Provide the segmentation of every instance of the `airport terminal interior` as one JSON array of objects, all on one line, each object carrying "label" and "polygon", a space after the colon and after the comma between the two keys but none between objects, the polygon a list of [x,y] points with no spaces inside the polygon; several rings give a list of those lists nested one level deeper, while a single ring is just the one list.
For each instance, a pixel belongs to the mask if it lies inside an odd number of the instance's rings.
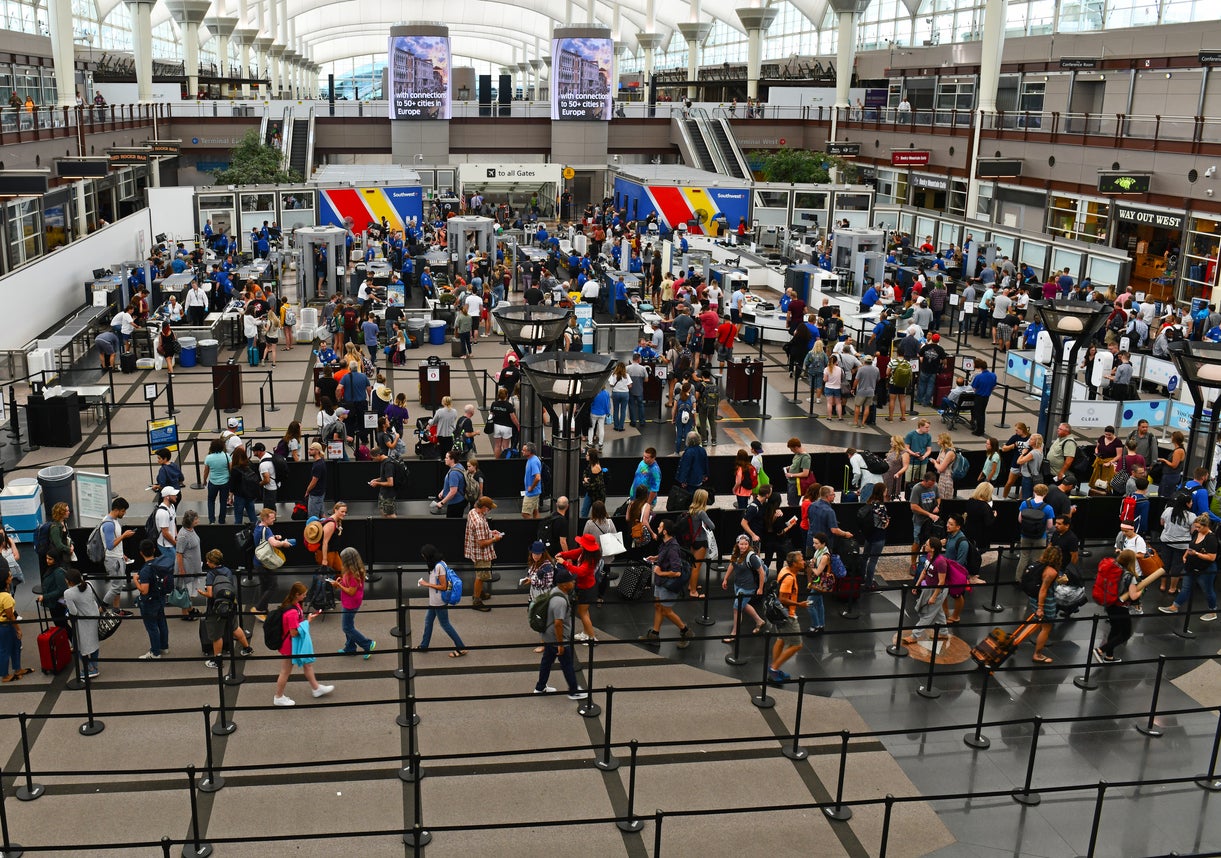
[{"label": "airport terminal interior", "polygon": [[1221,854],[1221,660],[1216,607],[1221,309],[1218,299],[1221,20],[1206,0],[787,0],[754,4],[456,0],[437,10],[353,0],[6,0],[0,9],[0,294],[0,519],[4,534],[0,608],[0,855],[536,855],[570,849],[600,856],[1201,856]]}]

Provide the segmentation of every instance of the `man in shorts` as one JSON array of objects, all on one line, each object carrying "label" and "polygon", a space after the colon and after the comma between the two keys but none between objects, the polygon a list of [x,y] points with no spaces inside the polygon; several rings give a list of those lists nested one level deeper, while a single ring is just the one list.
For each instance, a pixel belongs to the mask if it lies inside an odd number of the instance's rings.
[{"label": "man in shorts", "polygon": [[[207,597],[206,615],[204,620],[206,634],[212,642],[213,658],[204,663],[206,668],[215,670],[221,662],[221,655],[226,638],[233,636],[242,646],[240,653],[244,658],[253,655],[254,651],[244,630],[238,622],[238,610],[236,600],[237,585],[235,576],[223,563],[224,559],[223,552],[218,549],[211,549],[205,557],[206,574],[204,587],[199,590],[200,595]],[[233,601],[217,597],[224,592],[233,593]]]},{"label": "man in shorts", "polygon": [[488,512],[496,507],[496,503],[489,497],[483,496],[477,500],[467,517],[464,544],[464,556],[472,561],[475,571],[474,593],[472,606],[476,611],[487,612],[491,610],[484,603],[492,598],[492,563],[496,558],[495,543],[503,539],[504,533],[490,529],[487,519]]},{"label": "man in shorts", "polygon": [[863,364],[857,372],[853,383],[854,427],[862,428],[870,416],[870,409],[873,405],[876,393],[876,386],[880,379],[880,372],[874,365],[872,356],[866,355],[863,359]]},{"label": "man in shorts", "polygon": [[527,443],[522,446],[522,454],[526,461],[522,507],[522,517],[526,519],[536,519],[538,515],[540,499],[542,494],[542,463],[537,455],[534,443]]}]

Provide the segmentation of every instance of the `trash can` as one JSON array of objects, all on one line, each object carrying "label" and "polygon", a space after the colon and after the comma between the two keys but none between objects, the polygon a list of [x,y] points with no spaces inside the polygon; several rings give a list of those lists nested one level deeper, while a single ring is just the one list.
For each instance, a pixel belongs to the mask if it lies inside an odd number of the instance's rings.
[{"label": "trash can", "polygon": [[179,360],[179,367],[192,367],[196,366],[197,358],[197,340],[192,337],[184,337],[179,338],[180,349]]},{"label": "trash can", "polygon": [[744,361],[730,360],[727,367],[726,398],[734,402],[751,401],[759,401],[762,395],[763,375],[763,366],[762,361],[749,359]]},{"label": "trash can", "polygon": [[38,471],[37,476],[38,485],[42,490],[42,503],[49,521],[51,516],[51,511],[57,502],[65,502],[70,508],[74,506],[73,492],[74,478],[74,468],[64,465],[56,465],[44,468]]},{"label": "trash can", "polygon": [[428,322],[429,334],[429,341],[431,345],[444,345],[446,338],[446,323],[442,320],[431,320]]},{"label": "trash can", "polygon": [[26,543],[31,542],[35,532],[45,519],[42,503],[42,489],[37,480],[24,478],[11,480],[0,493],[0,515],[5,531],[10,537]]},{"label": "trash can", "polygon": [[199,365],[206,367],[212,367],[216,365],[219,355],[219,341],[215,339],[202,339],[197,342],[197,358]]},{"label": "trash can", "polygon": [[407,321],[407,335],[409,342],[409,347],[416,348],[422,346],[427,336],[427,320],[418,318],[409,318]]}]

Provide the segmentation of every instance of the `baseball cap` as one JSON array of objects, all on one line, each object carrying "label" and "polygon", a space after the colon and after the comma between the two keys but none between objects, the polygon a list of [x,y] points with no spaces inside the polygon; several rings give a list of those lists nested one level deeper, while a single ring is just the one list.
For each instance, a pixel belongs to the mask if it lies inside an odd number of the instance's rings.
[{"label": "baseball cap", "polygon": [[172,486],[166,486],[161,490],[161,494],[162,498],[176,496],[180,494],[179,490]]}]

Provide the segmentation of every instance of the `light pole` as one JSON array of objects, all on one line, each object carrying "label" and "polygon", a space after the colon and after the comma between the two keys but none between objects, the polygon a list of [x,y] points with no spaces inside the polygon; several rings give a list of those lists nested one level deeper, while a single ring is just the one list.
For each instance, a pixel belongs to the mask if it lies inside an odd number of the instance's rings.
[{"label": "light pole", "polygon": [[[510,304],[502,301],[492,312],[509,342],[517,354],[521,364],[528,355],[555,348],[562,335],[571,311],[556,306],[542,305]],[[541,450],[542,434],[542,423],[539,399],[534,394],[530,376],[526,374],[521,385],[519,417],[522,441],[535,443]]]},{"label": "light pole", "polygon": [[1110,309],[1106,305],[1085,301],[1065,301],[1053,299],[1044,301],[1033,301],[1031,305],[1050,336],[1053,347],[1052,364],[1045,382],[1037,429],[1044,438],[1048,437],[1051,428],[1068,419],[1077,359],[1081,349],[1087,346],[1104,323]]}]

